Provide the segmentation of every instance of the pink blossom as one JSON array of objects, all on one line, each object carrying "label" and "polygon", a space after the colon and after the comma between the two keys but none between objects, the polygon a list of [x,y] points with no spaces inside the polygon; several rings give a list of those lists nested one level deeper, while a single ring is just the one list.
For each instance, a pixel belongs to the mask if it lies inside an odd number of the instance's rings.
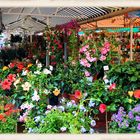
[{"label": "pink blossom", "polygon": [[88,51],[84,54],[86,54],[86,57],[90,57],[90,53]]},{"label": "pink blossom", "polygon": [[105,48],[109,48],[110,47],[110,43],[109,42],[105,42],[104,45]]},{"label": "pink blossom", "polygon": [[87,63],[86,64],[85,66],[89,68],[90,66],[91,68],[91,64]]},{"label": "pink blossom", "polygon": [[81,59],[80,61],[81,62],[79,63],[85,67],[90,67],[92,65],[88,63],[87,59]]},{"label": "pink blossom", "polygon": [[96,62],[97,60],[97,58],[92,58],[94,57],[87,56],[86,59],[90,62]]},{"label": "pink blossom", "polygon": [[102,55],[101,54],[100,61],[102,61],[106,60],[106,56]]},{"label": "pink blossom", "polygon": [[114,83],[109,86],[109,91],[111,91],[116,88],[116,83]]},{"label": "pink blossom", "polygon": [[106,55],[108,53],[108,49],[104,48],[101,49],[101,54],[104,55]]},{"label": "pink blossom", "polygon": [[88,77],[90,76],[90,72],[86,71],[85,72],[85,76]]},{"label": "pink blossom", "polygon": [[79,52],[81,53],[86,52],[88,47],[89,47],[89,45],[85,45],[87,46],[82,46],[84,47],[80,48]]}]

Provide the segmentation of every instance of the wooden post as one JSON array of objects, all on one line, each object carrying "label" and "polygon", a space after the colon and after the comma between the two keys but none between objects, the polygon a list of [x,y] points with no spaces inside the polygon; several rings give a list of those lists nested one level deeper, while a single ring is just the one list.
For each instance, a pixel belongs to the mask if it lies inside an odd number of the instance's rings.
[{"label": "wooden post", "polygon": [[64,44],[64,62],[67,62],[67,30],[65,28],[65,32],[64,35],[65,33]]},{"label": "wooden post", "polygon": [[133,19],[131,19],[130,24],[130,61],[133,61]]}]

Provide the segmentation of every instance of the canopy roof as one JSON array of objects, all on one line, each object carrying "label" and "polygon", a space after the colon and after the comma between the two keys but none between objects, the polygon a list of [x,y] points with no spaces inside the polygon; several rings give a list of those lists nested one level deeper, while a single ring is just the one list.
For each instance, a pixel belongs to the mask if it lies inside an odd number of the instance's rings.
[{"label": "canopy roof", "polygon": [[[94,21],[101,17],[103,17],[113,13],[117,13],[132,11],[134,10],[134,8],[130,8],[110,7],[45,7],[47,8],[42,7],[38,8],[39,7],[31,7],[33,8],[25,7],[21,7],[17,8],[1,8],[2,14],[2,21],[6,29],[9,30],[20,29],[18,28],[32,32],[34,32],[42,30],[47,26],[45,25],[51,25],[49,26],[54,27],[57,25],[63,24],[68,22],[74,19],[78,21],[81,24],[85,23],[88,24],[87,21]],[[96,26],[95,24],[98,24],[95,22],[91,23],[90,22],[90,28],[91,27]],[[80,27],[89,27],[89,26],[81,25],[83,26]]]},{"label": "canopy roof", "polygon": [[32,31],[36,31],[44,29],[46,25],[50,25],[52,27],[69,22],[70,21],[73,19],[75,19],[79,22],[89,20],[87,19],[93,18],[93,19],[101,16],[106,15],[112,12],[114,12],[118,10],[124,9],[125,8],[109,7],[54,7],[38,8],[32,7],[34,8],[23,7],[25,8],[1,8],[3,16],[2,19],[3,24],[5,25],[6,29],[12,29],[19,28],[26,29]]}]

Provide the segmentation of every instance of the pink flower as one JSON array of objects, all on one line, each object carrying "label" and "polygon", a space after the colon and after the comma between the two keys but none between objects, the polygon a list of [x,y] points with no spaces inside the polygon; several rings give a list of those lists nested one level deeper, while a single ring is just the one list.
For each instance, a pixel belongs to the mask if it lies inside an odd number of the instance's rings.
[{"label": "pink flower", "polygon": [[104,55],[105,55],[109,52],[108,51],[106,48],[102,48],[101,50],[101,54]]},{"label": "pink flower", "polygon": [[96,62],[97,60],[97,58],[94,58],[89,56],[85,58],[90,62]]},{"label": "pink flower", "polygon": [[92,65],[88,63],[87,59],[81,59],[80,61],[81,62],[79,63],[85,67],[90,67]]},{"label": "pink flower", "polygon": [[85,76],[88,77],[90,76],[90,72],[86,71],[85,72]]},{"label": "pink flower", "polygon": [[105,48],[109,48],[110,47],[110,43],[109,42],[105,42],[104,45]]},{"label": "pink flower", "polygon": [[85,45],[87,46],[82,46],[84,47],[80,48],[79,52],[82,53],[86,52],[88,47],[89,47],[89,45]]},{"label": "pink flower", "polygon": [[104,104],[100,104],[99,109],[101,113],[104,113],[106,110],[106,105]]},{"label": "pink flower", "polygon": [[34,94],[32,98],[33,101],[39,101],[40,99],[39,95],[38,95],[36,90],[35,89]]},{"label": "pink flower", "polygon": [[102,61],[106,60],[106,56],[102,55],[101,54],[100,61]]},{"label": "pink flower", "polygon": [[111,91],[116,88],[116,83],[114,83],[109,86],[109,91]]}]

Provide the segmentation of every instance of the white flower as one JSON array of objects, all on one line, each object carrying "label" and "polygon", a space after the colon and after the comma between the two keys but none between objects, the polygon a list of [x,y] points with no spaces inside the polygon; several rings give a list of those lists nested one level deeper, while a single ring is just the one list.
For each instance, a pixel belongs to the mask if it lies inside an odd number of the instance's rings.
[{"label": "white flower", "polygon": [[51,71],[45,68],[43,71],[43,73],[49,75],[47,74],[51,74]]},{"label": "white flower", "polygon": [[22,72],[22,76],[23,76],[27,75],[28,71],[29,70],[23,70]]},{"label": "white flower", "polygon": [[34,118],[35,120],[35,122],[39,122],[40,118],[40,116],[38,116]]},{"label": "white flower", "polygon": [[14,83],[15,88],[17,84],[19,84],[21,79],[19,79],[21,78],[17,79]]},{"label": "white flower", "polygon": [[52,72],[53,70],[53,66],[50,65],[49,68]]},{"label": "white flower", "polygon": [[53,108],[55,111],[57,108],[56,104]]},{"label": "white flower", "polygon": [[39,95],[38,94],[37,90],[34,90],[34,93],[32,99],[34,101],[39,101],[40,99]]},{"label": "white flower", "polygon": [[33,73],[39,75],[41,72],[38,70]]},{"label": "white flower", "polygon": [[72,107],[72,102],[69,102],[65,105],[68,107]]},{"label": "white flower", "polygon": [[64,111],[66,109],[62,106],[60,106],[57,108],[61,111]]},{"label": "white flower", "polygon": [[94,129],[90,128],[90,134],[93,134],[95,132]]},{"label": "white flower", "polygon": [[29,128],[28,133],[32,133],[33,131],[33,129],[31,128]]},{"label": "white flower", "polygon": [[82,125],[80,132],[81,130],[81,133],[85,133],[86,131],[86,130]]},{"label": "white flower", "polygon": [[37,66],[38,68],[42,68],[42,64],[40,63],[38,63]]},{"label": "white flower", "polygon": [[51,110],[48,110],[44,113],[47,115],[50,111]]},{"label": "white flower", "polygon": [[59,129],[63,132],[64,132],[68,129],[66,127],[62,127]]},{"label": "white flower", "polygon": [[60,103],[65,103],[66,99],[63,97],[60,101]]},{"label": "white flower", "polygon": [[52,106],[51,105],[47,105],[47,109],[50,109],[48,110],[52,109]]},{"label": "white flower", "polygon": [[81,111],[86,112],[86,108],[82,105],[80,105],[79,108]]},{"label": "white flower", "polygon": [[25,91],[29,91],[29,90],[31,86],[31,84],[29,82],[25,82],[22,86],[23,90]]},{"label": "white flower", "polygon": [[72,113],[75,117],[77,115],[76,112],[77,111],[73,111]]},{"label": "white flower", "polygon": [[49,90],[45,89],[44,92],[47,96],[50,92]]},{"label": "white flower", "polygon": [[91,100],[90,99],[89,106],[90,107],[94,107],[95,105],[95,103]]},{"label": "white flower", "polygon": [[81,120],[83,123],[85,121],[82,117]]},{"label": "white flower", "polygon": [[92,128],[93,127],[96,125],[96,121],[94,120],[92,120],[90,124],[91,124]]}]

